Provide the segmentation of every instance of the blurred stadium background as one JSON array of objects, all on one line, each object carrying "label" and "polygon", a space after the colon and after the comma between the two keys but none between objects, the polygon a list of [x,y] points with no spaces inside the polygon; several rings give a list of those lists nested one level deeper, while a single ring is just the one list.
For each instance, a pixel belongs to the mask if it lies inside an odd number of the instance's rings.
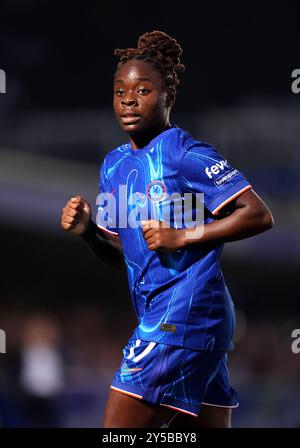
[{"label": "blurred stadium background", "polygon": [[282,2],[260,3],[258,7],[252,2],[198,6],[193,2],[156,2],[142,6],[137,2],[50,2],[43,0],[2,0],[0,8],[0,66],[7,74],[7,93],[0,95],[0,233],[1,242],[0,326],[6,333],[6,354],[0,354],[0,426],[13,427],[99,427],[112,375],[121,358],[121,350],[136,324],[130,302],[126,276],[98,262],[79,238],[63,232],[60,228],[60,213],[67,199],[78,193],[83,194],[95,208],[100,164],[106,152],[124,141],[111,109],[112,77],[116,64],[113,55],[113,48],[134,46],[139,34],[156,29],[161,29],[176,37],[183,47],[186,67],[173,116],[173,122],[191,132],[196,138],[211,142],[235,166],[245,173],[257,192],[269,204],[275,219],[274,230],[245,241],[228,244],[223,254],[223,269],[237,309],[238,322],[235,343],[236,349],[230,355],[231,379],[240,396],[240,407],[234,411],[233,427],[300,427],[300,356],[291,352],[291,330],[300,327],[299,279],[300,253],[299,223],[300,96],[291,92],[291,71],[299,66],[299,4]]}]

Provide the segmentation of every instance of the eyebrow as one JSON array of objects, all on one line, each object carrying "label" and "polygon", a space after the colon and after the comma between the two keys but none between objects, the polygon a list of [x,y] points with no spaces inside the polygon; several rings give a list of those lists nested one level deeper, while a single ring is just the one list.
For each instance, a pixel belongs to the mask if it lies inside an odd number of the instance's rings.
[{"label": "eyebrow", "polygon": [[[142,81],[147,81],[152,82],[150,78],[146,77],[140,77],[136,78],[137,80]],[[124,80],[122,79],[116,79],[115,82],[119,82],[124,83]]]}]

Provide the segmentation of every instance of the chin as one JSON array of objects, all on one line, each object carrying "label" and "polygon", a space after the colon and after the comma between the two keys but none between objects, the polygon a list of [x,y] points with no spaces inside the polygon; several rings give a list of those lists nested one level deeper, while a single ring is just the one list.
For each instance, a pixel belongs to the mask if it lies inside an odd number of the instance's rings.
[{"label": "chin", "polygon": [[145,132],[145,129],[135,125],[129,126],[124,126],[122,123],[121,127],[124,132],[128,134],[133,135]]}]

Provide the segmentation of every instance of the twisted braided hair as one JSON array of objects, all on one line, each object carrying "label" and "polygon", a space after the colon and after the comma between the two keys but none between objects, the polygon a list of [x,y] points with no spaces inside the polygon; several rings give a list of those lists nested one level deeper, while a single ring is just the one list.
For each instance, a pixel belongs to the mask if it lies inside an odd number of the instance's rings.
[{"label": "twisted braided hair", "polygon": [[176,40],[165,33],[161,31],[154,31],[143,34],[138,40],[138,48],[116,49],[114,50],[114,54],[119,57],[119,62],[114,77],[121,66],[130,60],[140,60],[151,63],[160,73],[167,89],[171,95],[172,102],[174,102],[177,93],[176,88],[179,83],[178,73],[185,70],[185,66],[180,63],[180,57],[183,52],[181,47]]}]

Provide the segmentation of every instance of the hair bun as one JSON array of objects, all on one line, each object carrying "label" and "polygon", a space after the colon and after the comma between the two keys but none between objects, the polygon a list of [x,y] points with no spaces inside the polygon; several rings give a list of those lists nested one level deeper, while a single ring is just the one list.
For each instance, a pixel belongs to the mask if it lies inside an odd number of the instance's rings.
[{"label": "hair bun", "polygon": [[180,64],[180,56],[182,55],[183,51],[181,47],[176,40],[165,33],[164,32],[155,30],[156,31],[148,32],[138,38],[138,45],[137,52],[138,54],[147,55],[154,57],[155,56],[159,60],[165,65],[169,65],[173,67],[176,71],[180,71],[184,70],[183,64]]}]

